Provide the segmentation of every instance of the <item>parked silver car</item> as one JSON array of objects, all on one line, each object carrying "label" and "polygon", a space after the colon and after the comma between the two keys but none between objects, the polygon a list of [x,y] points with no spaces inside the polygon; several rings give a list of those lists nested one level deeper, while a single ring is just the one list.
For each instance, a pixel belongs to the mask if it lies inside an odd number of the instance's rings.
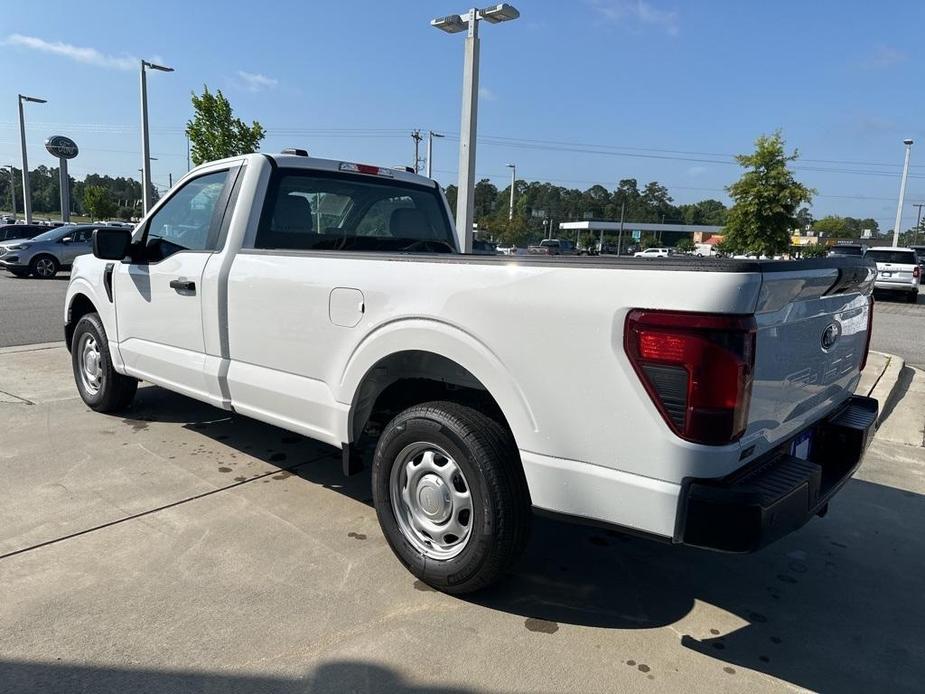
[{"label": "parked silver car", "polygon": [[95,225],[66,225],[55,228],[29,239],[19,239],[0,243],[0,267],[19,277],[33,276],[42,279],[52,279],[60,269],[68,269],[77,256],[92,252],[92,231],[107,225],[97,224]]}]

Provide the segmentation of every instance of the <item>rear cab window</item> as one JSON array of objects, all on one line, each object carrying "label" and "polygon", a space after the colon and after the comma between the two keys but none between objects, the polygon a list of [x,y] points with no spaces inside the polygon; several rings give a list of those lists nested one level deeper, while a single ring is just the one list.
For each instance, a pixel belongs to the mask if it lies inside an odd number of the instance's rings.
[{"label": "rear cab window", "polygon": [[912,251],[890,250],[871,250],[866,253],[865,257],[877,263],[904,264],[913,265],[917,264],[916,254]]},{"label": "rear cab window", "polygon": [[276,170],[270,183],[254,245],[257,249],[280,250],[455,253],[455,238],[441,196],[436,188],[381,177],[285,168]]}]

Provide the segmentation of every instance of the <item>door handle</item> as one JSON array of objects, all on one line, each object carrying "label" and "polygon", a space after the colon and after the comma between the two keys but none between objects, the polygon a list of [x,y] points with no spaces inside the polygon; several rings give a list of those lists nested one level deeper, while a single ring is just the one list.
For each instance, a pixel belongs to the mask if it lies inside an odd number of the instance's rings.
[{"label": "door handle", "polygon": [[182,291],[195,292],[195,282],[189,280],[176,279],[169,281],[169,286],[174,289],[178,291]]}]

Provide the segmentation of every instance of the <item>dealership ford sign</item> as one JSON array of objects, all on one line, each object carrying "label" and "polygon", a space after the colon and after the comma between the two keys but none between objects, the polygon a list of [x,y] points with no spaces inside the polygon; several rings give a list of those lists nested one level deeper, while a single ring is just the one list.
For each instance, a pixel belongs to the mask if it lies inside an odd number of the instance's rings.
[{"label": "dealership ford sign", "polygon": [[71,159],[77,156],[79,150],[77,144],[68,137],[60,135],[56,135],[48,138],[45,143],[46,150],[54,156],[63,159]]}]

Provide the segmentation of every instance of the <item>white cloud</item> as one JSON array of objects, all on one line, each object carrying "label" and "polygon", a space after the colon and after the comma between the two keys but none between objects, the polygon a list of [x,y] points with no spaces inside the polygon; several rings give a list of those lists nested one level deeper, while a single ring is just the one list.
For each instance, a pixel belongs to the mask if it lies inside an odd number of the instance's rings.
[{"label": "white cloud", "polygon": [[120,57],[104,54],[94,48],[82,47],[58,41],[49,41],[36,37],[17,34],[11,34],[3,41],[7,45],[17,46],[61,56],[80,63],[102,67],[123,70],[132,70],[138,68],[140,59],[126,55]]},{"label": "white cloud", "polygon": [[688,168],[687,171],[687,175],[694,177],[700,176],[707,172],[709,169],[703,166],[696,165]]},{"label": "white cloud", "polygon": [[886,46],[879,46],[873,54],[865,63],[866,67],[874,69],[885,69],[906,61],[909,58],[907,54],[894,48]]},{"label": "white cloud", "polygon": [[478,93],[481,100],[489,101],[493,101],[497,99],[497,97],[495,93],[486,87],[479,87]]},{"label": "white cloud", "polygon": [[252,92],[258,92],[267,89],[275,88],[278,84],[278,80],[259,73],[252,73],[239,70],[237,76],[241,87]]},{"label": "white cloud", "polygon": [[604,18],[615,23],[632,23],[657,26],[673,36],[678,34],[680,30],[680,17],[678,11],[661,9],[644,0],[590,0],[592,7]]}]

